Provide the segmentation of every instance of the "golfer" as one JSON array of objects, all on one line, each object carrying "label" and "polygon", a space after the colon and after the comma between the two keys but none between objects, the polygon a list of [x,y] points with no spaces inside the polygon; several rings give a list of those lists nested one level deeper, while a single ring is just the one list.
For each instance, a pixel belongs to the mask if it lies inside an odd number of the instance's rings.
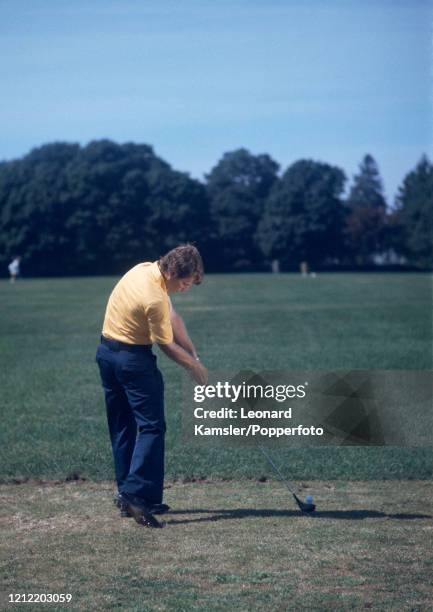
[{"label": "golfer", "polygon": [[162,505],[164,471],[164,447],[165,425],[162,375],[158,369],[152,347],[154,343],[171,359],[186,369],[199,384],[207,384],[207,370],[201,363],[181,317],[173,310],[168,294],[188,291],[195,284],[200,284],[203,276],[203,266],[200,254],[194,246],[187,244],[173,249],[157,261],[138,264],[126,273],[116,285],[108,301],[101,337],[96,356],[105,395],[108,423],[114,459],[115,473],[119,492],[116,499],[123,516],[133,516],[139,524],[152,527],[162,527],[153,514],[168,511],[168,506]]}]

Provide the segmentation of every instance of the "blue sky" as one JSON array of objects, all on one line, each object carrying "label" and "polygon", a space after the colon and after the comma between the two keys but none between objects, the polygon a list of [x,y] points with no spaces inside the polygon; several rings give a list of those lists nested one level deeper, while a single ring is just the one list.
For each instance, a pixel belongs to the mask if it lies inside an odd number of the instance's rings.
[{"label": "blue sky", "polygon": [[56,140],[86,143],[93,139],[110,138],[119,142],[132,141],[152,144],[157,154],[177,168],[201,179],[225,152],[244,146],[254,153],[268,153],[284,168],[303,157],[340,165],[351,180],[364,153],[371,153],[378,163],[390,204],[406,172],[413,168],[422,154],[432,150],[432,0],[261,0],[174,0],[0,0],[0,71],[2,90],[0,101],[0,159],[10,159],[27,153],[32,147]]}]

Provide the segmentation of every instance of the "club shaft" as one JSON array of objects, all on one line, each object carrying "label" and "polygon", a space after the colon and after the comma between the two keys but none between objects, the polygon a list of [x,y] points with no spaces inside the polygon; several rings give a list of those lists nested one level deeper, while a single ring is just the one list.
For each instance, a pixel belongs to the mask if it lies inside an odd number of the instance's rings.
[{"label": "club shaft", "polygon": [[258,446],[259,449],[274,469],[279,476],[281,481],[285,484],[289,491],[294,495],[298,492],[296,488],[290,482],[285,479],[281,472],[272,459],[266,450],[261,446]]}]

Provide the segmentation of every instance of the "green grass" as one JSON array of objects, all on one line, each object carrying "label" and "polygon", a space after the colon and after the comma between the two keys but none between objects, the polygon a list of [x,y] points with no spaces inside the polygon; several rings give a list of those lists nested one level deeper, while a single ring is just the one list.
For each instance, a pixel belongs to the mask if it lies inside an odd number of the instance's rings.
[{"label": "green grass", "polygon": [[[211,370],[370,369],[430,369],[432,365],[431,276],[419,274],[350,274],[324,275],[306,280],[295,275],[217,275],[207,277],[205,283],[175,300],[205,363]],[[15,284],[1,283],[0,338],[0,379],[3,415],[0,436],[1,478],[6,481],[24,477],[63,478],[75,472],[99,481],[112,478],[112,463],[105,417],[103,398],[94,357],[107,298],[117,278],[78,278],[73,279],[25,280]],[[310,450],[275,451],[276,457],[293,479],[302,478],[430,478],[433,473],[432,449],[364,448],[325,448]],[[181,370],[161,355],[158,360],[166,381],[167,445],[167,476],[172,479],[210,476],[227,478],[250,477],[272,474],[260,455],[252,449],[195,448],[184,444],[181,438]]]},{"label": "green grass", "polygon": [[[426,610],[431,608],[433,504],[430,481],[433,471],[432,448],[329,448],[272,452],[290,479],[298,481],[303,495],[313,492],[318,510],[313,516],[301,516],[283,485],[275,482],[270,468],[253,448],[190,447],[181,441],[181,370],[162,355],[158,361],[166,379],[167,445],[167,483],[164,500],[173,507],[164,530],[145,530],[130,519],[120,519],[112,504],[113,470],[102,393],[94,357],[105,306],[115,278],[25,280],[13,286],[0,282],[0,378],[2,405],[0,510],[1,609],[8,609],[6,598],[9,593],[72,593],[71,610],[194,611],[249,610]],[[431,278],[425,275],[322,275],[310,280],[293,275],[213,275],[201,286],[175,300],[205,363],[213,370],[432,369]],[[80,474],[90,480],[63,482]]]},{"label": "green grass", "polygon": [[[1,567],[0,576],[1,608],[5,610],[8,593],[72,593],[72,604],[65,606],[49,605],[50,610],[116,610],[145,611],[302,610],[358,610],[363,609],[412,611],[431,610],[433,500],[430,483],[419,481],[401,482],[398,487],[392,482],[335,482],[331,484],[318,481],[301,483],[303,494],[313,492],[319,507],[314,515],[306,516],[298,512],[284,488],[274,482],[209,482],[189,484],[174,483],[165,491],[165,498],[174,510],[166,516],[167,526],[162,531],[141,528],[131,519],[120,519],[111,502],[112,485],[107,483],[32,483],[0,486]],[[48,607],[32,605],[31,610]]]}]

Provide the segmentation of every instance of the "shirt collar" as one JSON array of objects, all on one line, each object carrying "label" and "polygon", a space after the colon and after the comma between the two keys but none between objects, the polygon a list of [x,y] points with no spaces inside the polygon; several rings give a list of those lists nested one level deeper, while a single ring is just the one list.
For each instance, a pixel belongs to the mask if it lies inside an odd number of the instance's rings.
[{"label": "shirt collar", "polygon": [[156,282],[160,285],[163,290],[167,293],[167,289],[165,280],[160,270],[158,263],[158,261],[156,261],[151,264],[151,269],[152,275]]}]

